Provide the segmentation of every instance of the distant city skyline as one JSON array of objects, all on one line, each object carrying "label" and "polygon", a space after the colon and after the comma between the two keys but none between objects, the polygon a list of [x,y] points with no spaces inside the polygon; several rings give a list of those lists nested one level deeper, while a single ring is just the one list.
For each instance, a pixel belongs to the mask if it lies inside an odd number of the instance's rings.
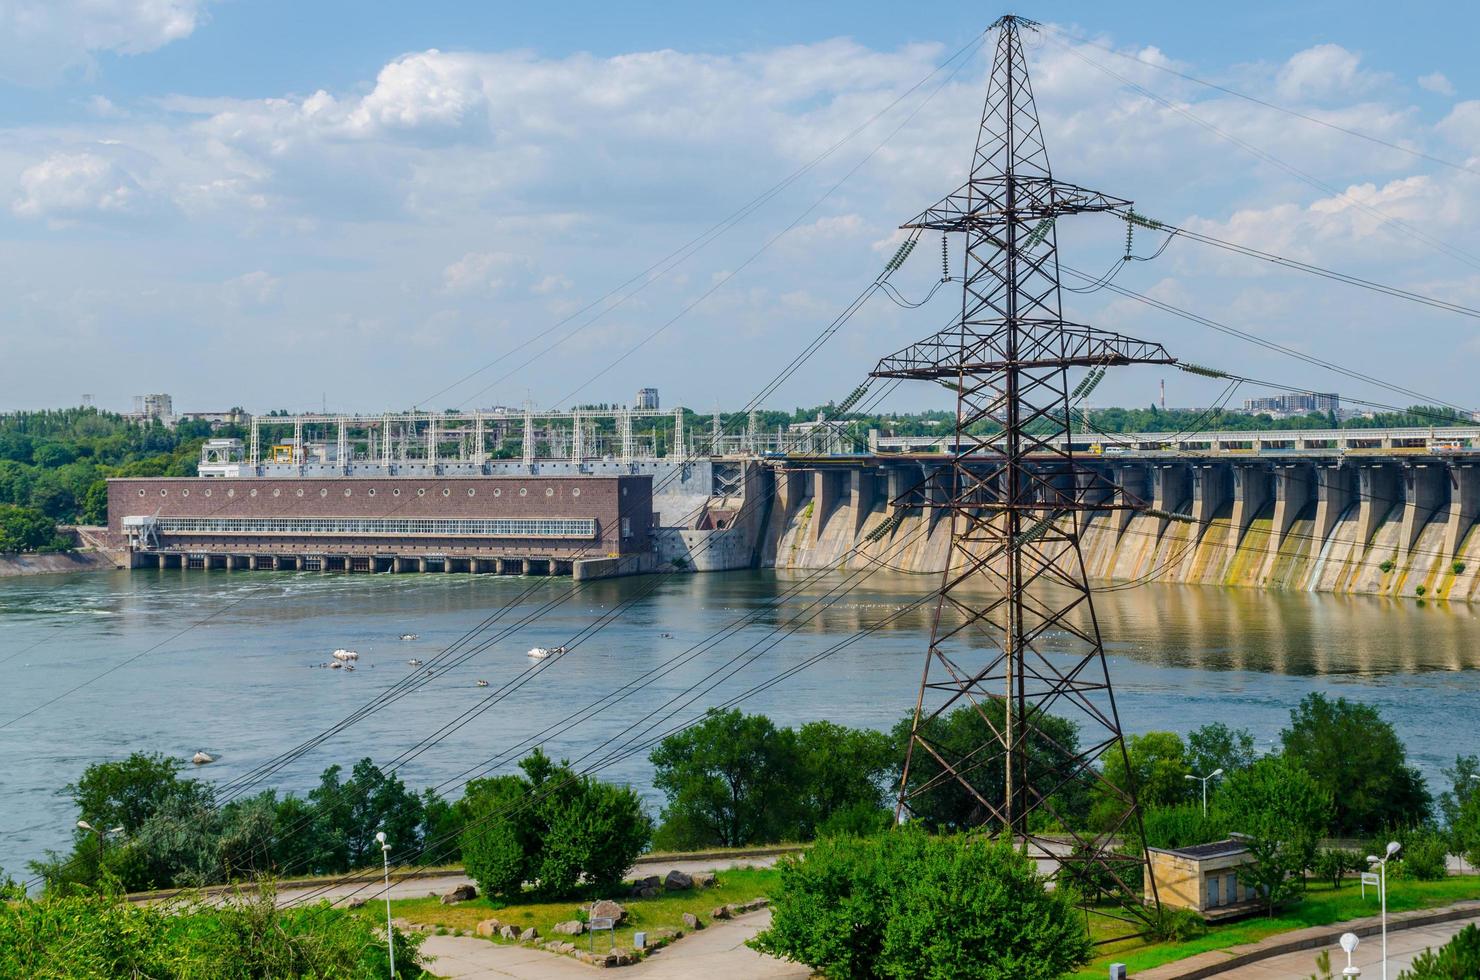
[{"label": "distant city skyline", "polygon": [[[94,404],[123,412],[138,391],[171,392],[179,409],[372,411],[411,403],[437,409],[499,404],[629,403],[638,388],[659,387],[666,405],[741,407],[869,282],[902,239],[895,226],[951,189],[964,172],[978,119],[989,50],[930,75],[996,16],[966,2],[872,10],[835,2],[719,9],[659,2],[647,17],[588,2],[553,8],[383,4],[108,0],[0,1],[0,104],[0,233],[5,316],[0,321],[0,410]],[[1030,63],[1050,154],[1059,177],[1135,200],[1141,212],[1194,230],[1471,306],[1480,306],[1480,72],[1468,54],[1480,14],[1467,5],[1419,5],[1447,30],[1394,29],[1390,10],[1263,2],[1223,11],[1156,3],[1125,10],[1077,2],[1019,7],[1052,26],[1031,38]],[[1182,358],[1271,381],[1228,394],[1228,406],[1304,388],[1402,406],[1419,400],[1479,405],[1480,343],[1472,321],[1180,241],[1151,263],[1127,263],[1114,284],[1425,395],[1399,395],[1171,317],[1109,291],[1064,294],[1069,318],[1161,342]],[[778,408],[842,400],[880,357],[946,323],[960,299],[948,286],[920,311],[904,311],[880,294],[764,406]],[[1212,404],[1224,386],[1205,378],[1145,369],[1112,373],[1095,393],[1096,404],[1151,405],[1165,374],[1169,404]],[[1090,216],[1058,228],[1064,263],[1095,277],[1124,254],[1124,224]],[[926,240],[893,281],[912,302],[940,279],[939,240]],[[1156,70],[1153,62],[1413,151],[1354,138]],[[944,406],[944,396],[905,386],[884,407],[911,410]],[[711,241],[705,233],[801,169],[796,178]],[[1149,256],[1165,236],[1138,227],[1132,250]],[[897,98],[901,102],[853,138],[827,150]]]}]

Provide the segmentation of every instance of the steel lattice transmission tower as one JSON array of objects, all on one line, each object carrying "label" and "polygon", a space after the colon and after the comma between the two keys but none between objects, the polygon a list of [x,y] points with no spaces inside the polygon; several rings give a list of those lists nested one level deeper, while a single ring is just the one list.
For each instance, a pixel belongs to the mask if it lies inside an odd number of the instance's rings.
[{"label": "steel lattice transmission tower", "polygon": [[[1130,202],[1059,181],[1052,174],[1033,99],[1020,32],[1033,23],[1010,15],[998,21],[995,56],[968,181],[903,227],[964,235],[963,298],[959,322],[881,361],[873,376],[934,381],[956,392],[956,450],[950,464],[898,504],[942,508],[949,514],[951,541],[901,783],[899,817],[937,815],[927,801],[946,790],[970,812],[964,821],[1011,835],[1062,879],[1070,876],[1097,910],[1141,931],[1148,913],[1142,899],[1143,855],[1116,850],[1126,831],[1140,832],[1136,796],[1104,780],[1098,768],[1107,753],[1126,754],[1080,546],[1080,534],[1091,512],[1142,507],[1096,470],[1078,464],[1071,445],[1053,440],[1071,433],[1071,372],[1138,363],[1174,363],[1162,347],[1062,319],[1055,221],[1070,214],[1129,210]],[[1050,835],[1036,829],[1061,822],[1063,802],[1096,786],[1117,811],[1101,831]],[[950,737],[941,717],[964,705],[975,708],[991,737],[970,746]],[[1050,713],[1078,722],[1078,745],[1056,735]]]}]

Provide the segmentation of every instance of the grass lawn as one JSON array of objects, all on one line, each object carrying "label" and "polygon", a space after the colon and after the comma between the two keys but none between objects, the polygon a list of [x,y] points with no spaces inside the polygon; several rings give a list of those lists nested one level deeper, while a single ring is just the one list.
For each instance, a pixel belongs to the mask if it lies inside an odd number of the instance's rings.
[{"label": "grass lawn", "polygon": [[[616,945],[630,949],[634,930],[652,931],[662,927],[683,929],[682,914],[693,913],[705,924],[710,923],[709,913],[717,906],[768,896],[779,879],[779,872],[770,868],[739,868],[716,872],[718,882],[713,887],[663,893],[650,899],[616,897],[628,911],[628,921],[616,930]],[[437,897],[392,900],[392,913],[413,923],[428,924],[471,934],[479,921],[492,918],[521,930],[534,925],[542,940],[554,938],[585,944],[589,937],[555,936],[553,925],[576,918],[581,900],[551,901],[530,900],[503,905],[481,898],[453,905],[442,905]],[[604,933],[595,937],[598,952],[610,942]]]},{"label": "grass lawn", "polygon": [[[1262,915],[1210,928],[1206,935],[1178,944],[1132,940],[1101,948],[1095,959],[1074,977],[1101,980],[1111,962],[1126,962],[1131,974],[1203,952],[1257,941],[1272,935],[1307,927],[1326,925],[1377,914],[1380,910],[1376,889],[1368,888],[1365,901],[1358,883],[1351,879],[1334,891],[1329,884],[1310,882],[1304,900],[1270,917]],[[1388,908],[1390,913],[1445,906],[1461,901],[1480,899],[1480,876],[1454,876],[1441,881],[1426,882],[1389,879]]]}]

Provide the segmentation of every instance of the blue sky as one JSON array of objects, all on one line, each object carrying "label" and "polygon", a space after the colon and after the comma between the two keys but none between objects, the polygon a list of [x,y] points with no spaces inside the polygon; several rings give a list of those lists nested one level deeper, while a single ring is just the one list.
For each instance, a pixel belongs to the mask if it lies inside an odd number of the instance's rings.
[{"label": "blue sky", "polygon": [[[727,232],[590,323],[580,316],[543,341],[532,338],[663,257],[816,156],[973,39],[994,16],[969,3],[534,4],[124,0],[0,1],[0,408],[74,405],[84,391],[118,409],[137,391],[172,391],[180,408],[389,408],[627,400],[638,386],[658,385],[668,403],[741,405],[866,283],[898,242],[893,226],[955,185],[967,161],[988,62],[980,54],[932,80]],[[1070,39],[1074,35],[1480,171],[1480,73],[1471,54],[1479,16],[1469,5],[1411,4],[1396,18],[1390,7],[1333,3],[1214,5],[1021,4],[1016,12],[1062,27],[1030,45],[1036,92],[1058,175],[1135,200],[1143,212],[1230,239],[1480,307],[1480,175],[1376,146],[1233,99]],[[1480,405],[1477,321],[1422,310],[1177,242],[1160,260],[1128,269],[1118,283],[1449,402]],[[1101,292],[1065,300],[1072,318],[1159,340],[1179,355],[1284,384],[1404,401]],[[876,299],[770,405],[789,407],[845,396],[878,356],[942,325],[954,300],[947,292],[912,314]],[[1100,272],[1118,256],[1124,227],[1088,217],[1059,231],[1066,262]],[[1177,111],[1118,84],[1096,62],[1326,185],[1316,186],[1211,134]],[[1112,378],[1095,392],[1099,403],[1149,403],[1161,375],[1143,371]],[[1217,390],[1179,373],[1167,377],[1169,402],[1204,405]],[[936,241],[896,281],[913,298],[931,287]],[[897,396],[898,408],[933,404],[924,391]]]}]

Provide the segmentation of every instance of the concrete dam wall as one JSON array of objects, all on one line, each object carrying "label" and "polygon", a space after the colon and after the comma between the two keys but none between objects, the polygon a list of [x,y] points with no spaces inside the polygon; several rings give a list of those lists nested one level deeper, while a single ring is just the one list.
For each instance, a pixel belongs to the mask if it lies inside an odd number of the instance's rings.
[{"label": "concrete dam wall", "polygon": [[[1133,497],[1164,511],[1193,518],[1192,524],[1128,510],[1093,513],[1083,524],[1081,542],[1090,577],[1103,581],[1153,581],[1468,601],[1480,598],[1480,539],[1472,532],[1480,511],[1480,469],[1464,458],[1372,456],[1357,459],[1341,458],[1217,461],[1149,460],[1089,462]],[[874,459],[809,468],[790,463],[773,467],[774,495],[756,552],[762,566],[798,569],[879,566],[903,572],[939,573],[947,562],[950,514],[923,506],[901,507],[894,503],[937,464]]]}]

